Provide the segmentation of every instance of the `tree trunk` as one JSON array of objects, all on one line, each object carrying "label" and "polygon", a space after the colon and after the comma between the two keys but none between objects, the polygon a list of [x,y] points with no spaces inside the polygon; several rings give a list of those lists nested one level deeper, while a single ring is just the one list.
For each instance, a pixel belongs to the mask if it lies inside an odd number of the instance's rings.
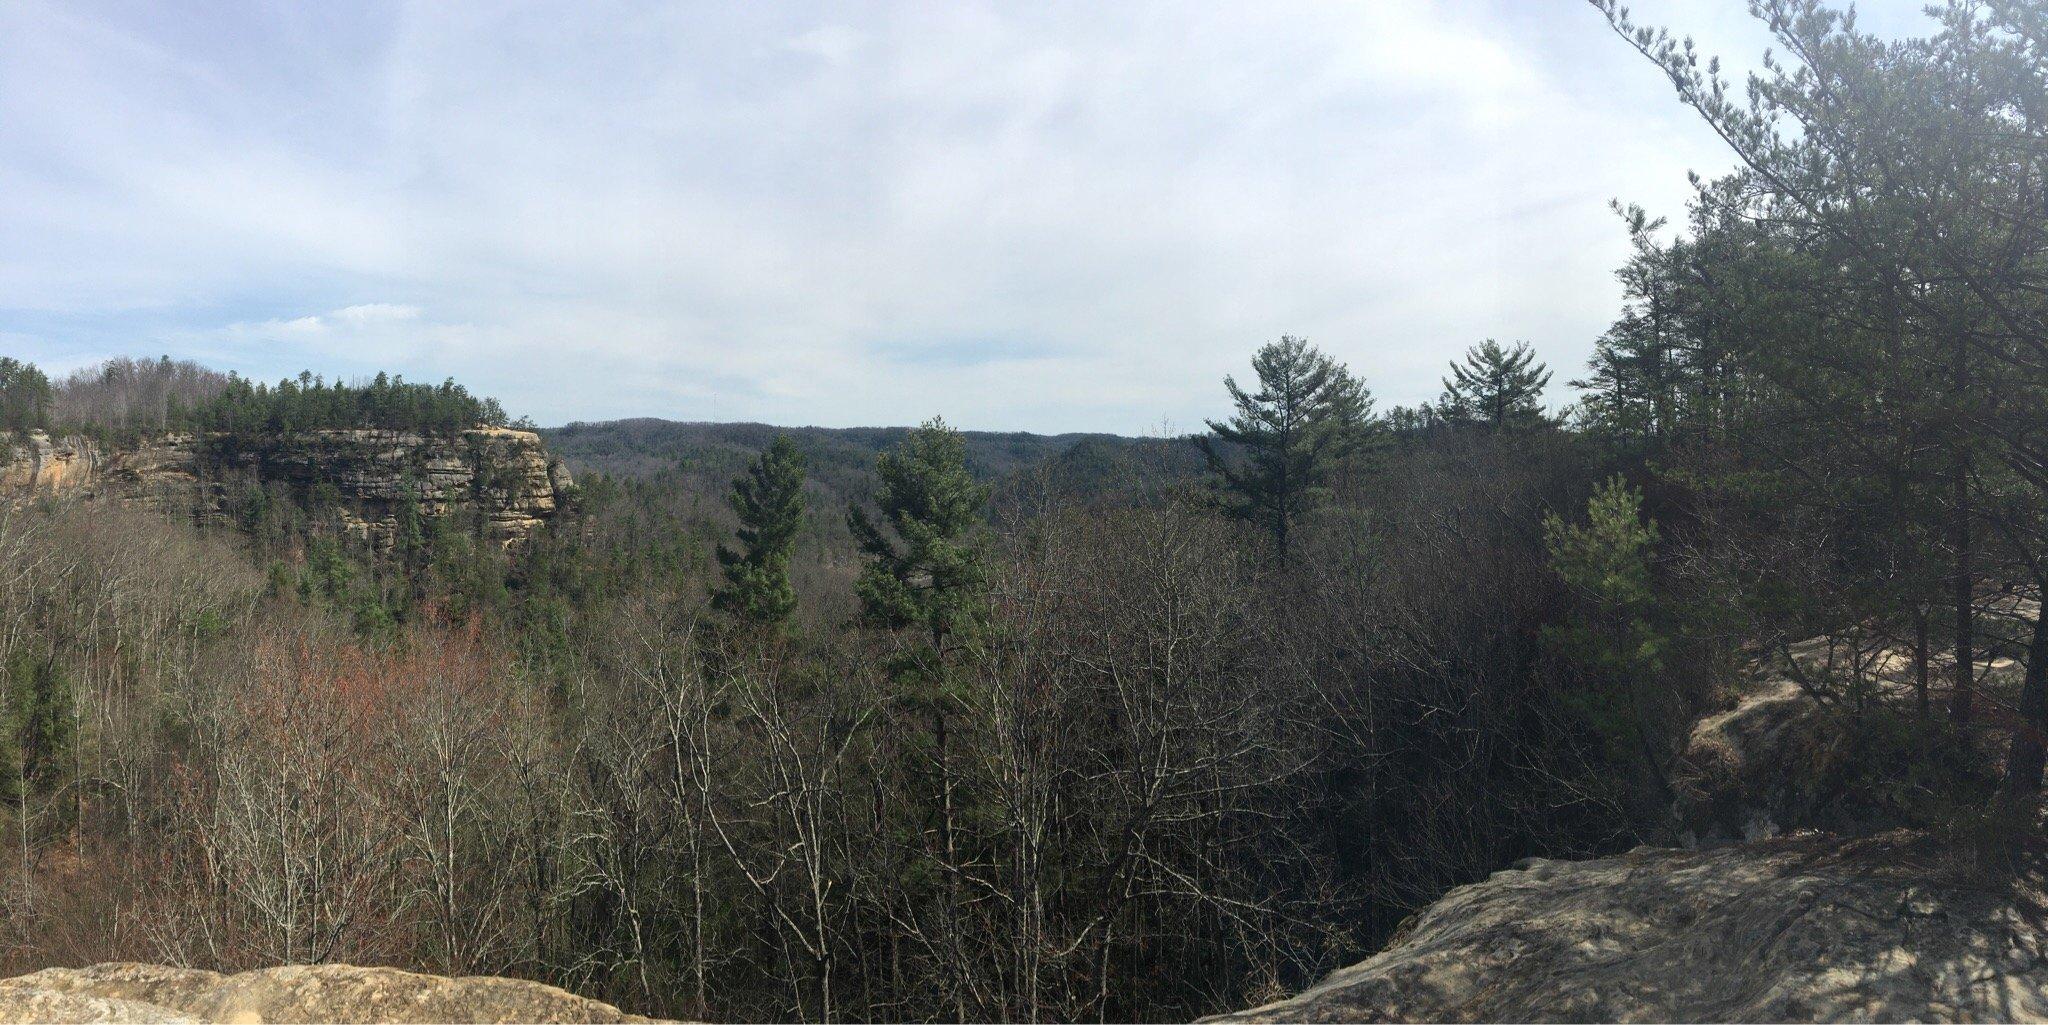
[{"label": "tree trunk", "polygon": [[1974,684],[1973,616],[1973,559],[1971,519],[1971,500],[1968,457],[1958,452],[1953,481],[1954,505],[1952,512],[1951,532],[1955,558],[1952,588],[1955,658],[1950,716],[1957,725],[1966,725],[1971,718]]},{"label": "tree trunk", "polygon": [[1930,712],[1929,626],[1926,607],[1916,607],[1914,614],[1915,636],[1913,654],[1915,695],[1917,712],[1924,719]]},{"label": "tree trunk", "polygon": [[2023,721],[2014,731],[2008,756],[2004,788],[2006,795],[2017,798],[2033,798],[2040,793],[2044,761],[2048,761],[2048,748],[2044,748],[2044,740],[2048,740],[2048,588],[2042,588],[2043,606],[2036,612],[2019,705]]}]

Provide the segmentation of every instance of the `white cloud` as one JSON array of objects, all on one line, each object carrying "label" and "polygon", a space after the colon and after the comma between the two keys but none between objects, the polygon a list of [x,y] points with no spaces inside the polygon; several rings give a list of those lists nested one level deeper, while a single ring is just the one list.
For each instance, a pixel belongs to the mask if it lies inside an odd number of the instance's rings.
[{"label": "white cloud", "polygon": [[841,65],[847,64],[867,39],[864,33],[843,25],[826,25],[811,29],[789,40],[785,46],[791,50],[816,56],[832,64]]},{"label": "white cloud", "polygon": [[251,338],[284,339],[357,333],[390,325],[419,320],[422,311],[416,306],[382,303],[367,303],[344,307],[321,314],[312,314],[289,318],[273,318],[258,322],[239,322],[228,325],[225,330],[228,335]]},{"label": "white cloud", "polygon": [[[1212,414],[1252,347],[1283,332],[1307,335],[1366,374],[1385,402],[1431,395],[1444,359],[1483,336],[1530,338],[1567,379],[1613,313],[1625,240],[1604,206],[1615,195],[1676,213],[1687,167],[1724,168],[1719,147],[1583,5],[1486,4],[896,4],[816,10],[777,6],[288,6],[173,19],[138,9],[0,4],[0,237],[0,331],[50,342],[28,354],[70,359],[81,346],[200,355],[257,375],[390,369],[428,380],[451,374],[544,421],[636,415],[840,424],[914,421],[935,411],[973,427],[1141,430]],[[1645,18],[1704,25],[1723,51],[1761,45],[1720,2],[1638,0]]]},{"label": "white cloud", "polygon": [[420,317],[421,311],[417,306],[385,303],[367,303],[348,306],[333,311],[331,315],[335,320],[354,325],[412,321]]}]

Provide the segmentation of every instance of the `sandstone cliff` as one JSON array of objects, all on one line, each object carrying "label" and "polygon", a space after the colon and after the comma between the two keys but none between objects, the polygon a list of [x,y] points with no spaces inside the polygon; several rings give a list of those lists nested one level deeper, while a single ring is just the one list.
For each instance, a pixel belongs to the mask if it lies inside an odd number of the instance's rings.
[{"label": "sandstone cliff", "polygon": [[213,972],[139,964],[104,964],[81,969],[54,968],[0,981],[0,1023],[157,1022],[534,1022],[557,1023],[645,1022],[650,1020],[551,986],[524,980],[495,977],[453,978],[347,965],[292,965],[226,975]]},{"label": "sandstone cliff", "polygon": [[100,497],[172,510],[219,511],[224,493],[237,479],[264,484],[283,483],[302,495],[330,494],[348,531],[383,550],[393,545],[402,504],[409,501],[428,519],[474,513],[487,536],[507,544],[523,541],[560,508],[573,482],[564,464],[550,457],[536,433],[482,426],[448,437],[382,429],[320,430],[260,439],[169,434],[107,452],[79,437],[54,441],[40,431],[9,444],[0,463],[0,497]]},{"label": "sandstone cliff", "polygon": [[1643,848],[1619,857],[1581,862],[1531,861],[1450,893],[1426,910],[1381,952],[1288,1000],[1209,1020],[1241,1022],[1314,1021],[2003,1021],[2048,1019],[2048,905],[2034,883],[1994,882],[1976,877],[1929,837],[1901,832],[1852,841],[1814,833],[1701,851]]},{"label": "sandstone cliff", "polygon": [[54,442],[45,432],[35,431],[20,439],[0,435],[0,467],[0,495],[32,494],[58,496],[75,493],[89,486],[95,478],[99,462],[99,451],[88,442],[73,437]]}]

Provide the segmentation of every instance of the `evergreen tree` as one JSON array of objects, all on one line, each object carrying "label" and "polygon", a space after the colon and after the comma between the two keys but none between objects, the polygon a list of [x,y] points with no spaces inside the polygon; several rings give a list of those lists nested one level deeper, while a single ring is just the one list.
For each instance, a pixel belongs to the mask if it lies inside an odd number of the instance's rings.
[{"label": "evergreen tree", "polygon": [[0,680],[0,754],[6,762],[0,765],[0,795],[26,806],[27,796],[47,794],[59,787],[75,737],[73,698],[70,683],[53,658],[47,655],[20,649],[4,668],[6,677]]},{"label": "evergreen tree", "polygon": [[[959,664],[979,656],[987,579],[984,511],[989,489],[975,482],[965,465],[965,440],[936,417],[920,426],[895,450],[879,457],[877,501],[883,524],[856,507],[849,512],[849,527],[869,561],[856,584],[863,622],[898,634],[899,647],[887,663],[905,720],[903,753],[908,777],[924,782],[933,817],[899,825],[898,843],[905,848],[920,846],[925,870],[904,869],[898,880],[907,902],[940,923],[943,934],[957,937],[968,902],[961,887],[962,872],[975,856],[964,849],[975,802],[955,761],[961,733],[971,736],[975,703],[961,692],[966,676]],[[955,975],[956,1013],[966,1018],[963,979]]]},{"label": "evergreen tree", "polygon": [[47,378],[34,364],[22,362],[10,357],[0,357],[0,433],[18,433],[46,427],[48,418],[47,410],[51,397],[51,387]]},{"label": "evergreen tree", "polygon": [[[1958,724],[1970,721],[1980,655],[1973,605],[1980,581],[2020,575],[2016,568],[1987,564],[1997,545],[2018,545],[2025,557],[2042,558],[2041,538],[1984,536],[1986,487],[2006,472],[2030,482],[2037,505],[2048,492],[2048,449],[2037,429],[2039,410],[2018,399],[2048,382],[2048,304],[2041,303],[2039,284],[2048,261],[2048,221],[2041,216],[2040,154],[2048,143],[2048,88],[2040,43],[2048,15],[2026,0],[1954,0],[1929,8],[1941,31],[1928,39],[1890,40],[1859,30],[1853,13],[1810,0],[1774,0],[1752,6],[1792,59],[1751,80],[1747,100],[1725,80],[1718,60],[1702,60],[1691,39],[1636,23],[1616,0],[1594,0],[1618,34],[1662,69],[1680,100],[1706,119],[1744,167],[1726,190],[1703,191],[1702,199],[1777,230],[1834,280],[1810,295],[1826,331],[1786,336],[1783,356],[1765,365],[1764,375],[1851,446],[1911,453],[1909,469],[1938,466],[1953,646],[1950,715]],[[2048,726],[2048,718],[2014,731],[2014,748],[2039,746]],[[1814,388],[1814,368],[1856,383],[1852,388]]]},{"label": "evergreen tree", "polygon": [[1576,614],[1547,630],[1549,642],[1576,665],[1586,689],[1575,697],[1583,712],[1607,744],[1609,760],[1625,765],[1630,746],[1640,754],[1640,769],[1656,782],[1668,801],[1668,788],[1662,769],[1670,721],[1684,711],[1673,707],[1672,695],[1655,687],[1663,672],[1668,638],[1658,622],[1659,603],[1653,586],[1651,557],[1659,536],[1656,524],[1642,516],[1642,495],[1617,475],[1597,488],[1587,503],[1587,523],[1569,524],[1553,513],[1544,519],[1544,535],[1552,567],[1566,585],[1577,605]]},{"label": "evergreen tree", "polygon": [[1360,448],[1370,435],[1372,400],[1364,384],[1343,366],[1298,337],[1286,336],[1259,349],[1252,361],[1261,387],[1249,394],[1228,376],[1224,382],[1238,410],[1228,422],[1206,421],[1212,434],[1195,438],[1225,493],[1226,506],[1235,516],[1259,524],[1271,533],[1281,557],[1286,558],[1294,527],[1326,490],[1328,476],[1339,461]]},{"label": "evergreen tree", "polygon": [[855,586],[865,622],[891,630],[918,628],[928,635],[936,652],[943,654],[949,640],[972,627],[974,605],[986,581],[983,513],[989,490],[975,481],[965,465],[965,443],[961,435],[936,417],[920,426],[894,451],[879,456],[877,504],[889,531],[857,507],[849,512],[849,528],[869,561]]},{"label": "evergreen tree", "polygon": [[789,577],[789,563],[803,519],[806,459],[788,436],[779,434],[743,475],[734,480],[729,500],[741,522],[737,534],[742,550],[735,551],[721,544],[716,553],[726,581],[713,595],[713,605],[740,622],[774,628],[788,621],[798,602]]},{"label": "evergreen tree", "polygon": [[1444,392],[1439,404],[1443,417],[1455,423],[1478,423],[1496,432],[1534,428],[1547,422],[1540,405],[1542,392],[1552,376],[1543,364],[1535,362],[1533,348],[1521,341],[1509,350],[1491,338],[1467,350],[1463,363],[1450,363],[1451,376],[1443,379]]}]

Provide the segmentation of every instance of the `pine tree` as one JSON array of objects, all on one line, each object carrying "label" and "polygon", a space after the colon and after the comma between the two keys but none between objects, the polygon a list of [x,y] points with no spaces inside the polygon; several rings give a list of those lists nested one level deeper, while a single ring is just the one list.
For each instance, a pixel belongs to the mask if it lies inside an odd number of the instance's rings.
[{"label": "pine tree", "polygon": [[918,628],[929,634],[933,647],[942,653],[951,638],[972,627],[974,605],[986,580],[983,512],[989,489],[975,482],[965,465],[965,443],[961,435],[936,417],[918,428],[895,450],[878,459],[878,506],[889,533],[857,506],[849,512],[849,526],[869,562],[855,585],[865,622],[891,630]]},{"label": "pine tree", "polygon": [[0,433],[16,433],[47,427],[51,389],[48,379],[34,364],[21,362],[10,357],[0,357]]},{"label": "pine tree", "polygon": [[713,605],[739,622],[773,628],[788,622],[798,603],[789,575],[790,560],[803,520],[806,459],[789,437],[779,434],[742,476],[734,479],[729,500],[741,523],[736,535],[743,549],[735,551],[721,544],[716,553],[726,581],[713,595]]},{"label": "pine tree", "polygon": [[1252,361],[1260,386],[1256,393],[1248,393],[1228,376],[1224,382],[1238,410],[1228,422],[1206,421],[1212,434],[1195,438],[1224,491],[1226,508],[1240,518],[1256,523],[1271,532],[1282,560],[1286,558],[1295,526],[1325,491],[1330,471],[1346,456],[1358,450],[1370,438],[1372,399],[1364,384],[1344,367],[1298,337],[1286,336],[1259,349]]},{"label": "pine tree", "polygon": [[1578,604],[1574,614],[1546,631],[1550,642],[1579,668],[1585,691],[1575,696],[1583,712],[1609,745],[1609,758],[1618,763],[1628,761],[1627,749],[1632,745],[1641,759],[1639,768],[1657,784],[1666,802],[1670,793],[1662,767],[1667,721],[1672,716],[1671,695],[1654,688],[1663,673],[1668,638],[1658,623],[1659,604],[1652,577],[1652,559],[1659,535],[1656,524],[1642,515],[1642,495],[1617,475],[1596,488],[1588,502],[1586,524],[1569,524],[1553,512],[1542,524],[1551,564]]},{"label": "pine tree", "polygon": [[0,672],[0,738],[0,797],[15,805],[25,860],[32,839],[32,799],[45,798],[62,787],[76,736],[73,696],[70,683],[54,659],[47,655],[19,649]]},{"label": "pine tree", "polygon": [[1495,432],[1530,429],[1546,422],[1540,405],[1541,393],[1552,376],[1543,364],[1535,362],[1533,349],[1526,343],[1517,343],[1511,351],[1490,338],[1467,351],[1462,365],[1454,361],[1450,366],[1451,376],[1443,380],[1444,392],[1439,404],[1443,417],[1455,423],[1478,423]]},{"label": "pine tree", "polygon": [[[932,908],[946,934],[956,934],[967,902],[962,890],[965,823],[975,819],[974,800],[954,762],[961,734],[972,736],[974,703],[961,692],[968,677],[959,667],[978,656],[987,579],[984,511],[989,489],[976,483],[966,467],[964,438],[936,418],[920,426],[895,450],[881,456],[877,466],[880,524],[856,506],[849,513],[849,526],[869,562],[855,585],[864,623],[905,636],[888,665],[907,729],[902,750],[912,777],[929,781],[935,830],[921,823],[917,831],[937,871],[900,882],[911,889],[910,901]],[[956,977],[955,1015],[967,1017],[961,981]],[[917,880],[936,880],[936,886],[926,894]]]}]

